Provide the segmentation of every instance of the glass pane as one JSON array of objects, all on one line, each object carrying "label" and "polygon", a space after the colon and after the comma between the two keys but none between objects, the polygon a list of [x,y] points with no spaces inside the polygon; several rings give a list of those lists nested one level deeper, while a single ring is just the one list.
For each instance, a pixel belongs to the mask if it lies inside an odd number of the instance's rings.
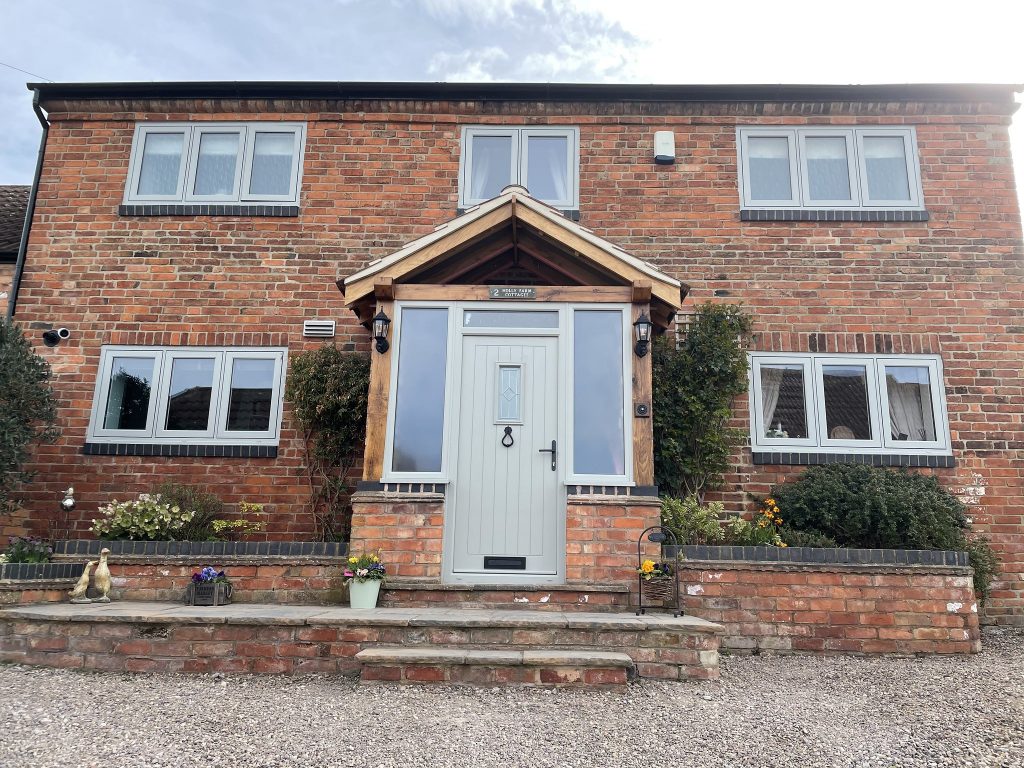
[{"label": "glass pane", "polygon": [[574,471],[579,474],[625,475],[625,434],[623,396],[622,346],[623,342],[622,313],[615,311],[575,311],[574,316],[574,439],[573,447]]},{"label": "glass pane", "polygon": [[443,437],[448,311],[442,308],[407,309],[402,310],[402,321],[396,396],[392,467],[395,472],[436,472],[441,470],[442,445]]},{"label": "glass pane", "polygon": [[498,195],[502,189],[511,183],[512,137],[506,136],[473,136],[472,141],[472,150],[471,167],[469,171],[470,198],[475,200],[490,199]]},{"label": "glass pane", "polygon": [[803,439],[808,437],[805,396],[804,366],[796,364],[788,365],[784,364],[770,365],[761,364],[760,368],[763,436],[769,438],[786,438]]},{"label": "glass pane", "polygon": [[904,441],[935,441],[936,437],[929,368],[924,366],[885,366],[886,383],[889,406],[889,420],[892,439]]},{"label": "glass pane", "polygon": [[145,140],[142,165],[139,176],[137,195],[173,195],[177,194],[184,139],[184,133],[148,133]]},{"label": "glass pane", "polygon": [[274,374],[276,363],[275,359],[261,358],[235,358],[232,362],[229,403],[226,424],[226,431],[247,431],[260,432],[269,430],[273,400]]},{"label": "glass pane", "polygon": [[806,137],[804,145],[809,189],[808,193],[811,200],[847,201],[852,198],[851,192],[846,138],[840,136]]},{"label": "glass pane", "polygon": [[852,365],[832,365],[822,367],[827,430],[827,438],[835,440],[872,440],[867,384],[867,374],[864,366]]},{"label": "glass pane", "polygon": [[544,201],[566,201],[569,195],[568,138],[563,136],[528,136],[526,185],[531,196]]},{"label": "glass pane", "polygon": [[763,200],[767,201],[788,200],[792,199],[792,182],[790,170],[789,143],[787,137],[748,137],[747,145],[749,176],[748,182],[751,200]]},{"label": "glass pane", "polygon": [[521,379],[522,369],[518,366],[499,366],[498,402],[499,406],[498,421],[521,421],[521,398],[522,392]]},{"label": "glass pane", "polygon": [[863,142],[865,167],[870,200],[910,200],[910,192],[906,160],[904,139],[900,136],[865,136]]},{"label": "glass pane", "polygon": [[467,310],[463,312],[464,322],[464,327],[483,328],[558,328],[558,313],[553,311],[478,310]]},{"label": "glass pane", "polygon": [[233,194],[238,157],[239,133],[203,133],[201,137],[194,186],[194,194],[208,196],[224,196]]},{"label": "glass pane", "polygon": [[282,196],[291,194],[291,177],[293,165],[295,134],[289,133],[256,132],[249,188],[250,194]]},{"label": "glass pane", "polygon": [[172,364],[169,397],[165,428],[169,430],[204,430],[208,429],[215,361],[213,358],[174,358]]},{"label": "glass pane", "polygon": [[129,357],[115,357],[112,362],[110,383],[104,417],[103,429],[132,430],[142,430],[146,429],[155,362],[155,358]]}]

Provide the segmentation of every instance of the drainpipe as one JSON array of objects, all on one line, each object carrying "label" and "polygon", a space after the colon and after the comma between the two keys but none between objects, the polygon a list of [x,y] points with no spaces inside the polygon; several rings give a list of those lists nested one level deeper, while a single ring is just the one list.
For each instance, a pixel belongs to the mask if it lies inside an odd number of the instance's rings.
[{"label": "drainpipe", "polygon": [[7,311],[7,319],[13,319],[22,275],[23,273],[31,225],[33,218],[49,129],[49,124],[39,105],[40,95],[39,91],[35,89],[33,97],[33,109],[42,127],[42,132],[33,181],[30,192],[11,288]]}]

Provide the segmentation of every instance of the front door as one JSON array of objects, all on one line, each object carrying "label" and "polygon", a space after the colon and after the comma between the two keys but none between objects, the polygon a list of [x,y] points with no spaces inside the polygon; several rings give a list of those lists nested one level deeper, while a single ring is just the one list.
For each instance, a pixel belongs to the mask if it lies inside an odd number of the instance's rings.
[{"label": "front door", "polygon": [[466,334],[463,338],[456,463],[447,540],[449,578],[455,581],[483,583],[556,582],[564,580],[564,533],[563,462],[559,442],[558,337],[475,336]]}]

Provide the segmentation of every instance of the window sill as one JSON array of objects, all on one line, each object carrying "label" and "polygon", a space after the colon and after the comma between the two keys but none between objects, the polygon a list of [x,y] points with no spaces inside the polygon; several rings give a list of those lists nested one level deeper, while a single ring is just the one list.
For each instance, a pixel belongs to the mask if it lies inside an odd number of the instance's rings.
[{"label": "window sill", "polygon": [[754,450],[752,456],[754,465],[819,465],[835,463],[855,463],[881,467],[903,467],[950,468],[956,465],[955,458],[950,455],[921,454],[853,453],[791,452],[765,452]]},{"label": "window sill", "polygon": [[277,458],[278,446],[258,445],[220,444],[186,445],[178,443],[103,443],[85,442],[82,452],[86,455],[109,456],[207,457],[228,458]]},{"label": "window sill", "polygon": [[834,209],[760,209],[740,208],[740,221],[817,221],[840,222],[924,222],[930,220],[927,210],[904,210],[900,209],[884,210]]},{"label": "window sill", "polygon": [[122,216],[223,216],[246,217],[297,217],[299,213],[299,205],[241,204],[180,204],[141,203],[137,204],[123,204],[118,207],[118,214]]}]

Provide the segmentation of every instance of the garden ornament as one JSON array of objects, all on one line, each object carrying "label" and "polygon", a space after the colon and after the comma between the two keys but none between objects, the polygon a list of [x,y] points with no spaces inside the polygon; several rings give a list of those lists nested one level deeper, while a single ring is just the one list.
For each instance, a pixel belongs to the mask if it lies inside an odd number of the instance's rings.
[{"label": "garden ornament", "polygon": [[72,591],[69,592],[70,602],[76,604],[89,603],[92,601],[86,595],[90,582],[90,574],[97,561],[88,561],[82,574]]},{"label": "garden ornament", "polygon": [[110,551],[108,548],[103,548],[100,553],[100,560],[94,576],[94,586],[100,593],[100,597],[94,599],[93,602],[106,603],[111,601],[108,595],[111,588],[111,577],[107,562],[107,558]]}]

